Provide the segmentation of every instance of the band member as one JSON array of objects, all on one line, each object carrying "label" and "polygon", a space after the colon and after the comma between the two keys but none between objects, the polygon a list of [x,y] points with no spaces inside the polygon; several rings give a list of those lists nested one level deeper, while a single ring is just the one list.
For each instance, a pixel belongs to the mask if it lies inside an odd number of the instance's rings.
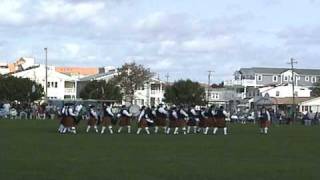
[{"label": "band member", "polygon": [[204,122],[205,126],[204,124],[205,127],[204,132],[205,135],[208,134],[209,128],[214,126],[214,117],[216,113],[215,108],[213,105],[211,107],[210,105],[210,109],[209,107],[207,114],[208,112],[208,118],[205,119],[205,124]]},{"label": "band member", "polygon": [[228,115],[226,111],[225,111],[223,106],[219,106],[221,107],[217,110],[215,115],[214,116],[214,127],[213,134],[217,134],[216,133],[218,129],[219,128],[223,128],[224,134],[225,135],[227,135],[227,133],[226,118]]},{"label": "band member", "polygon": [[165,133],[166,133],[167,127],[167,123],[166,118],[167,120],[168,113],[163,104],[160,104],[155,112],[156,117],[155,118],[155,133],[158,133],[159,127],[162,127],[163,128]]},{"label": "band member", "polygon": [[208,112],[206,108],[205,107],[201,107],[200,111],[199,112],[200,117],[199,120],[199,124],[198,133],[200,133],[202,131],[204,134],[206,126],[207,125],[205,125],[208,118]]},{"label": "band member", "polygon": [[143,107],[141,108],[138,120],[138,127],[137,134],[140,134],[141,130],[144,129],[145,129],[146,133],[149,134],[150,134],[148,124],[148,122],[154,122],[149,118],[150,112],[148,112],[148,111],[152,110],[149,108],[149,110],[145,106],[141,106]]},{"label": "band member", "polygon": [[271,120],[270,114],[268,110],[264,107],[263,106],[258,114],[258,117],[260,121],[260,132],[266,134],[268,133],[268,127]]},{"label": "band member", "polygon": [[132,114],[128,112],[128,111],[125,105],[123,105],[120,111],[119,117],[120,116],[119,126],[120,126],[118,130],[118,133],[120,133],[123,127],[126,126],[127,126],[128,130],[128,133],[131,133],[131,129],[130,120],[132,116]]},{"label": "band member", "polygon": [[88,133],[91,127],[95,127],[94,128],[97,134],[98,132],[97,123],[98,119],[98,115],[93,105],[89,105],[89,112],[88,119],[89,117],[88,124],[86,131]]},{"label": "band member", "polygon": [[175,128],[177,127],[177,123],[178,119],[177,109],[175,105],[174,104],[171,108],[170,112],[169,113],[169,127],[167,129],[166,134],[170,134],[170,132],[171,128]]},{"label": "band member", "polygon": [[64,134],[65,133],[70,132],[76,134],[75,123],[75,115],[73,111],[73,104],[69,103],[66,103],[62,109],[61,114],[62,112],[62,125],[60,125],[59,130],[59,132]]},{"label": "band member", "polygon": [[175,129],[174,134],[178,134],[179,129],[180,127],[185,135],[186,133],[186,125],[189,118],[188,114],[186,112],[183,107],[184,106],[180,106],[179,110],[178,111],[178,120],[177,125]]},{"label": "band member", "polygon": [[112,107],[111,104],[104,103],[103,106],[103,112],[102,123],[101,121],[102,127],[101,134],[104,134],[106,127],[108,127],[110,134],[113,134],[112,125],[112,120],[114,117],[114,115],[112,111]]},{"label": "band member", "polygon": [[194,134],[198,133],[197,132],[197,125],[199,121],[199,115],[198,113],[200,112],[197,112],[195,107],[193,104],[188,111],[189,119],[187,123],[187,133],[189,134],[192,126],[193,128]]},{"label": "band member", "polygon": [[66,116],[65,115],[65,111],[66,111],[68,107],[67,107],[65,103],[64,105],[59,112],[60,120],[60,124],[58,130],[59,133],[63,133],[64,129],[65,128],[63,124],[64,120],[64,119]]}]

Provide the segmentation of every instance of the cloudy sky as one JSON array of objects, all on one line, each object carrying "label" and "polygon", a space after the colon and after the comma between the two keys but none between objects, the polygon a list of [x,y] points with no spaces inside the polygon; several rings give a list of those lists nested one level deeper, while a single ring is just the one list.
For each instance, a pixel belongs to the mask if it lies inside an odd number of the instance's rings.
[{"label": "cloudy sky", "polygon": [[38,63],[43,62],[44,56],[43,47],[49,47],[49,64],[60,66],[119,66],[125,62],[132,61],[143,64],[159,74],[163,80],[168,72],[171,80],[186,78],[199,81],[207,82],[207,70],[214,70],[213,80],[217,82],[231,78],[234,71],[241,67],[265,66],[270,67],[288,67],[286,63],[292,56],[299,61],[298,68],[320,68],[320,0],[190,0],[27,0],[0,0],[0,61],[12,61],[21,56],[34,56]]}]

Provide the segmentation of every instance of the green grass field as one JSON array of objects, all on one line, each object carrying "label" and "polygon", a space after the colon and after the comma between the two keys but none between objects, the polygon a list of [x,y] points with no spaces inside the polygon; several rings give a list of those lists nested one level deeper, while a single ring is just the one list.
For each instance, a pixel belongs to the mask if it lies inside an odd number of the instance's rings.
[{"label": "green grass field", "polygon": [[79,135],[61,135],[56,132],[58,121],[48,120],[44,121],[38,120],[0,120],[0,180],[17,179],[111,179],[137,179],[142,180],[147,179],[151,180],[156,179],[195,179],[199,180],[206,179],[266,179],[270,180],[275,179],[279,180],[284,179],[320,179],[320,126],[304,127],[300,125],[272,127],[269,135],[259,135],[257,125],[230,125],[230,135],[187,135],[169,136],[161,134],[157,135],[113,134],[98,135],[94,133],[85,134],[83,124],[79,129]]}]

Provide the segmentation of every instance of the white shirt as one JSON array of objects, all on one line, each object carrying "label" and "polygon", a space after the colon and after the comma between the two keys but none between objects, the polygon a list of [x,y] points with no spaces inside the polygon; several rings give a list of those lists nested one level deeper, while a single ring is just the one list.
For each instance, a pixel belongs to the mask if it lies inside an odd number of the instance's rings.
[{"label": "white shirt", "polygon": [[113,117],[114,117],[114,114],[112,112],[111,107],[107,107],[106,109],[107,113]]},{"label": "white shirt", "polygon": [[[271,119],[271,117],[269,111],[266,111],[267,116],[267,120],[270,121]],[[259,116],[257,117],[261,117],[261,112],[259,112]]]},{"label": "white shirt", "polygon": [[188,117],[188,114],[182,109],[180,109],[180,113],[186,117]]},{"label": "white shirt", "polygon": [[174,111],[173,110],[172,115],[175,119],[178,119],[178,116],[176,111]]},{"label": "white shirt", "polygon": [[71,116],[76,116],[76,114],[74,114],[73,109],[74,108],[70,107],[68,109],[68,114]]},{"label": "white shirt", "polygon": [[145,110],[142,110],[140,113],[138,120],[139,123],[141,120],[145,115]]},{"label": "white shirt", "polygon": [[158,110],[159,112],[163,114],[167,114],[167,111],[162,107],[161,106]]},{"label": "white shirt", "polygon": [[98,118],[96,111],[94,109],[90,109],[90,112],[92,116],[94,116],[95,119],[99,119]]},{"label": "white shirt", "polygon": [[190,111],[192,114],[192,115],[196,116],[197,114],[195,110],[195,109],[192,108]]},{"label": "white shirt", "polygon": [[129,117],[133,116],[131,115],[133,114],[130,114],[127,110],[123,110],[123,114]]}]

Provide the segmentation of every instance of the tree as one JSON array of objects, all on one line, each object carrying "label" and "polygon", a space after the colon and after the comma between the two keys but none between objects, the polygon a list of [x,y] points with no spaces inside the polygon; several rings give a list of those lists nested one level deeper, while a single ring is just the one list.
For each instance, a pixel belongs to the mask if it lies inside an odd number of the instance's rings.
[{"label": "tree", "polygon": [[314,84],[313,85],[311,88],[311,96],[314,97],[320,97],[320,82],[318,82]]},{"label": "tree", "polygon": [[191,104],[204,105],[205,103],[205,90],[198,82],[194,82],[188,79],[189,80],[180,80],[174,83],[173,85],[166,87],[165,94],[164,93],[165,98],[165,102],[180,105],[193,105]]},{"label": "tree", "polygon": [[141,65],[139,65],[134,62],[132,63],[126,63],[120,68],[118,68],[118,75],[114,77],[113,81],[120,85],[124,93],[126,101],[130,102],[132,103],[134,95],[134,92],[137,87],[139,87],[143,86],[146,81],[150,80],[150,78],[155,74],[148,69]]},{"label": "tree", "polygon": [[113,100],[120,101],[122,100],[122,96],[121,92],[120,87],[116,85],[116,83],[112,80],[111,80],[107,82],[103,80],[98,81],[94,80],[96,81],[90,81],[84,88],[80,93],[80,97],[84,99],[92,99],[109,100]]},{"label": "tree", "polygon": [[26,102],[33,101],[41,99],[44,95],[44,91],[42,86],[31,80],[26,78],[19,78],[11,76],[0,76],[0,100],[5,101],[14,101],[16,100],[22,102]]}]

